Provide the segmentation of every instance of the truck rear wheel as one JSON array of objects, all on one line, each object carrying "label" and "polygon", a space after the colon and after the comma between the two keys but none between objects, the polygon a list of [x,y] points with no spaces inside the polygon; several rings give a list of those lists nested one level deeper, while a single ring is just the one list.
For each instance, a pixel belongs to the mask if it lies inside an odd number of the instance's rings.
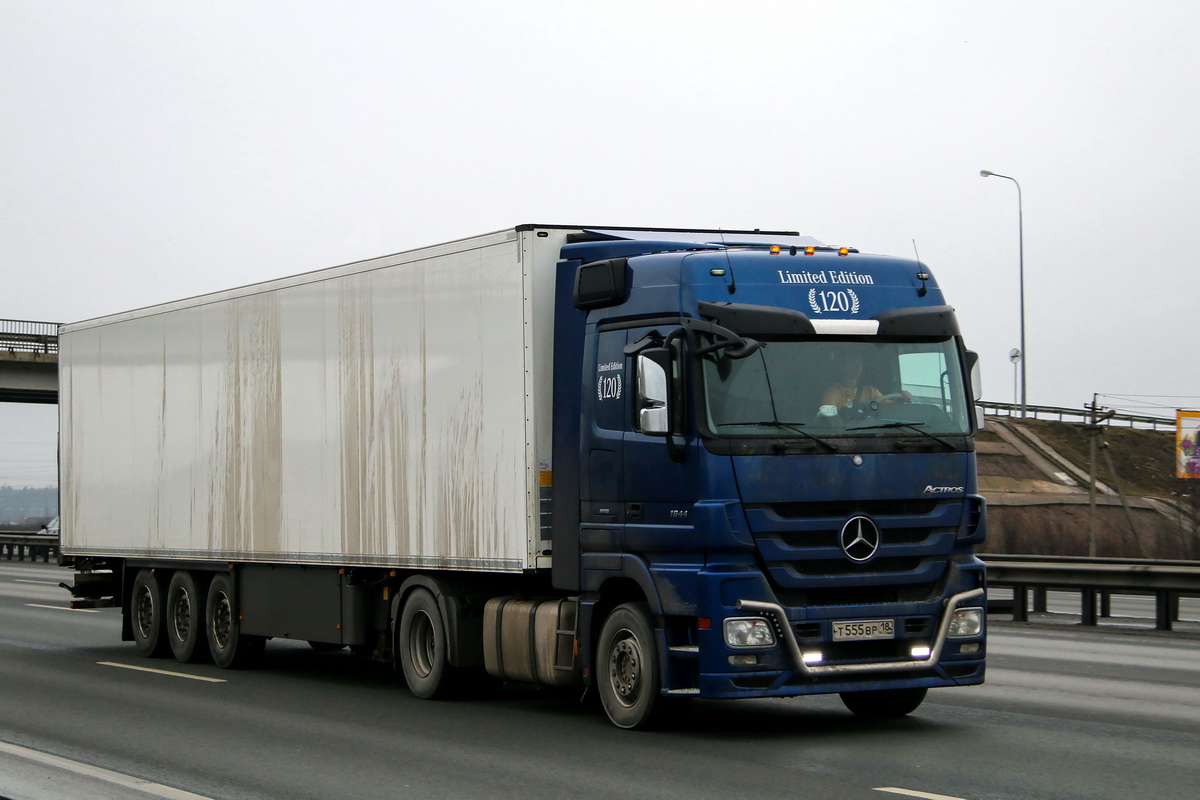
[{"label": "truck rear wheel", "polygon": [[644,602],[621,604],[609,614],[602,628],[597,649],[596,679],[600,698],[607,715],[613,724],[624,729],[644,729],[652,727],[658,720],[664,705],[660,693],[659,658],[648,607]]},{"label": "truck rear wheel", "polygon": [[876,719],[897,718],[909,714],[921,705],[927,693],[927,688],[852,692],[842,692],[840,696],[845,706],[857,716]]},{"label": "truck rear wheel", "polygon": [[205,627],[209,650],[215,664],[221,668],[242,668],[251,666],[262,656],[266,640],[262,637],[244,635],[240,633],[240,619],[234,599],[233,582],[230,576],[222,573],[215,576],[210,584],[205,605]]},{"label": "truck rear wheel", "polygon": [[190,572],[180,570],[173,575],[167,592],[165,629],[170,648],[177,661],[184,663],[202,660],[208,653],[205,638],[204,614],[205,610],[203,595],[197,582]]},{"label": "truck rear wheel", "polygon": [[448,664],[445,625],[436,600],[430,591],[420,587],[413,590],[406,599],[402,610],[396,645],[396,650],[406,682],[414,695],[423,699],[435,699],[446,696],[450,688],[452,667]]},{"label": "truck rear wheel", "polygon": [[141,569],[133,581],[129,611],[133,638],[137,652],[146,657],[163,657],[169,652],[167,639],[164,635],[165,618],[161,587],[152,569]]}]

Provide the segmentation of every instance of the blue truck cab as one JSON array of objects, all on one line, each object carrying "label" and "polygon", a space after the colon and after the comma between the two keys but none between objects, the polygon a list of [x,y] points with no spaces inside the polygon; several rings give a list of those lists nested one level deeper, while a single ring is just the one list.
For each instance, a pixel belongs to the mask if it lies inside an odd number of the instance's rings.
[{"label": "blue truck cab", "polygon": [[571,236],[561,250],[555,300],[554,389],[553,586],[579,598],[580,662],[615,725],[631,729],[650,725],[671,697],[742,698],[837,693],[854,713],[871,716],[899,716],[917,708],[929,688],[980,684],[985,666],[985,567],[973,551],[985,538],[985,505],[977,490],[974,438],[977,425],[970,374],[976,357],[965,349],[954,313],[927,266],[914,260],[863,254],[790,234],[695,234],[690,241],[660,240],[634,232],[589,231]]}]

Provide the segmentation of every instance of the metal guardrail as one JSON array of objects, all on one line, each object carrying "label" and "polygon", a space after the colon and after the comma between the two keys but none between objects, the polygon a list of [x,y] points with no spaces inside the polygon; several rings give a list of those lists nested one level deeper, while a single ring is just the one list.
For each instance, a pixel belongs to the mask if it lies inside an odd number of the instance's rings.
[{"label": "metal guardrail", "polygon": [[1045,590],[1050,589],[1079,590],[1082,625],[1097,625],[1098,616],[1109,616],[1109,595],[1114,592],[1150,595],[1156,597],[1155,628],[1169,632],[1179,617],[1179,596],[1200,596],[1200,562],[1155,560],[1008,555],[982,555],[987,567],[989,586],[1004,586],[1013,588],[1012,602],[989,603],[989,611],[1012,613],[1014,621],[1027,621],[1029,610],[1029,589],[1034,591],[1034,611],[1045,611]]},{"label": "metal guardrail", "polygon": [[[1093,411],[1083,407],[1077,409],[1060,407],[1026,405],[1026,415],[1035,419],[1054,417],[1061,422],[1067,417],[1076,418],[1083,422],[1091,422]],[[1116,413],[1109,419],[1128,423],[1130,427],[1149,427],[1154,431],[1160,426],[1175,430],[1176,425],[1175,418]],[[1018,404],[984,401],[976,401],[977,406],[998,416],[1017,417],[1020,413],[1022,407]]]},{"label": "metal guardrail", "polygon": [[0,556],[9,561],[15,560],[26,561],[26,555],[31,562],[40,560],[45,563],[49,563],[51,557],[57,556],[59,548],[59,537],[53,536],[30,534],[0,534]]},{"label": "metal guardrail", "polygon": [[0,349],[15,352],[50,354],[58,353],[58,323],[0,319]]}]

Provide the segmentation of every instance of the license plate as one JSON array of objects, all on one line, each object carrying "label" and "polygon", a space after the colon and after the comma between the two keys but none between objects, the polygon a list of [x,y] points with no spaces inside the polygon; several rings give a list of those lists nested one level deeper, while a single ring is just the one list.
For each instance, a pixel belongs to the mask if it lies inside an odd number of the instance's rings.
[{"label": "license plate", "polygon": [[833,641],[894,639],[894,620],[886,619],[884,620],[861,620],[839,621],[833,623]]}]

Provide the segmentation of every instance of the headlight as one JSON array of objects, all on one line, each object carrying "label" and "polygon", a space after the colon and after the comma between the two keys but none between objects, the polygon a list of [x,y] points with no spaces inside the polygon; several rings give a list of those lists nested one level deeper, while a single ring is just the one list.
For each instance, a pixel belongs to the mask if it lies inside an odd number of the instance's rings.
[{"label": "headlight", "polygon": [[982,608],[967,608],[956,610],[951,619],[948,631],[948,637],[960,638],[975,637],[981,635],[983,628],[984,613]]},{"label": "headlight", "polygon": [[732,648],[752,648],[769,647],[775,645],[775,637],[773,629],[766,619],[760,618],[731,618],[724,621],[724,632],[726,644]]}]

